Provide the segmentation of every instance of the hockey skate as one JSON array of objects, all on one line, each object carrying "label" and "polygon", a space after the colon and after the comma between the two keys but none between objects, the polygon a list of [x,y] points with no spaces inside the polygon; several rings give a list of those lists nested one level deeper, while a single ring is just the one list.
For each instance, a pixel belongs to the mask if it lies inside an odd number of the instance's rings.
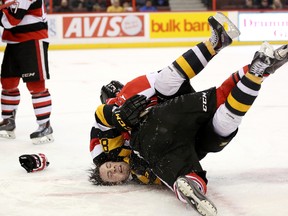
[{"label": "hockey skate", "polygon": [[204,216],[216,216],[217,214],[217,209],[215,205],[207,198],[205,196],[200,190],[196,182],[187,178],[188,177],[179,177],[176,181],[176,187],[180,194],[182,198],[183,198],[200,214]]},{"label": "hockey skate", "polygon": [[39,126],[37,130],[31,134],[30,133],[30,137],[32,141],[32,143],[36,145],[41,144],[50,143],[54,141],[53,135],[53,130],[51,126],[49,121],[45,123],[40,125]]},{"label": "hockey skate", "polygon": [[264,76],[266,76],[272,74],[279,68],[283,65],[288,62],[288,45],[282,45],[281,47],[277,48],[274,52],[274,62],[271,67],[270,65],[264,72]]},{"label": "hockey skate", "polygon": [[249,72],[254,75],[259,77],[263,77],[265,70],[266,72],[266,74],[269,75],[267,70],[269,67],[273,67],[275,60],[274,54],[274,50],[272,46],[267,42],[263,42],[260,48],[260,50],[255,53],[254,57],[250,66]]},{"label": "hockey skate", "polygon": [[[208,19],[209,24],[212,29],[212,35],[210,39],[209,39],[216,52],[218,52],[225,47],[229,46],[232,42],[232,40],[240,35],[240,32],[238,28],[233,24],[231,20],[222,13],[221,12],[217,12],[215,16],[210,16]],[[228,30],[227,32],[224,28],[224,24],[228,24]]]},{"label": "hockey skate", "polygon": [[16,137],[14,131],[16,127],[15,120],[15,111],[14,111],[12,116],[8,118],[2,120],[4,121],[0,122],[0,137],[2,138],[11,139],[15,139]]}]

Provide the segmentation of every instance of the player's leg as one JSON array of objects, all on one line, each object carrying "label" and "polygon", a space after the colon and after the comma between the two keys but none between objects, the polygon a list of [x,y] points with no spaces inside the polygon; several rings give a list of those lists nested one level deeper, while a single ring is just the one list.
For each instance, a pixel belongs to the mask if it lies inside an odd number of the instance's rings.
[{"label": "player's leg", "polygon": [[[39,144],[51,142],[54,140],[52,135],[53,131],[50,124],[50,118],[52,102],[51,101],[51,96],[48,89],[45,86],[45,80],[50,78],[49,72],[48,61],[48,48],[49,44],[43,41],[36,40],[32,40],[21,44],[19,55],[19,60],[22,73],[22,78],[31,94],[32,98],[32,102],[36,119],[38,125],[38,129],[29,136],[34,144]],[[29,55],[26,53],[29,52]]]},{"label": "player's leg", "polygon": [[249,67],[245,67],[241,70],[235,73],[222,84],[220,88],[218,88],[216,93],[217,97],[217,103],[219,107],[215,113],[213,118],[199,134],[199,142],[196,146],[196,150],[200,160],[209,152],[219,152],[230,142],[237,133],[237,129],[240,124],[243,117],[250,108],[257,97],[263,80],[270,74],[275,72],[280,67],[288,61],[288,50],[286,45],[283,46],[275,50],[273,55],[273,48],[268,44],[264,43],[261,47],[260,51],[256,53],[251,64]]},{"label": "player's leg", "polygon": [[243,117],[251,107],[258,95],[261,87],[261,84],[265,78],[276,71],[280,67],[288,61],[288,49],[286,45],[279,48],[274,51],[272,46],[268,43],[264,42],[259,50],[255,54],[248,71],[231,91],[228,96],[224,104],[221,105],[217,110],[213,118],[213,125],[216,133],[224,137],[228,136],[236,130],[240,124]]},{"label": "player's leg", "polygon": [[[214,16],[209,17],[208,21],[212,30],[211,37],[206,41],[198,44],[186,52],[178,58],[169,66],[160,71],[158,76],[156,78],[155,85],[155,89],[157,94],[160,98],[167,99],[183,94],[189,93],[195,91],[190,84],[190,79],[191,79],[201,72],[211,59],[222,49],[232,43],[232,39],[240,35],[240,33],[236,26],[225,16],[221,13],[218,13]],[[229,29],[227,32],[223,27],[224,23],[228,23]]]},{"label": "player's leg", "polygon": [[52,135],[53,134],[53,130],[50,124],[50,118],[52,107],[51,94],[50,96],[49,90],[45,88],[45,81],[43,80],[41,81],[31,82],[27,82],[26,85],[31,94],[32,98],[32,102],[36,119],[38,125],[38,129],[29,136],[34,144],[40,144],[45,143],[52,142],[54,139]]},{"label": "player's leg", "polygon": [[[221,86],[217,88],[217,108],[226,101],[226,99],[230,93],[231,91],[235,86],[249,70],[250,65],[247,65],[242,68],[233,74],[221,84]],[[282,45],[281,47],[277,48],[274,52],[275,59],[273,64],[266,69],[263,75],[264,79],[265,78],[276,71],[279,68],[288,61],[288,53],[287,55],[288,49],[288,45]],[[260,53],[262,52],[256,52],[254,58]]]},{"label": "player's leg", "polygon": [[13,139],[15,138],[15,134],[14,131],[16,127],[15,120],[16,115],[16,111],[20,102],[20,93],[18,87],[17,89],[19,82],[20,78],[18,77],[6,78],[2,77],[1,80],[2,89],[1,96],[1,104],[2,116],[3,120],[0,123],[0,137],[4,138]]}]

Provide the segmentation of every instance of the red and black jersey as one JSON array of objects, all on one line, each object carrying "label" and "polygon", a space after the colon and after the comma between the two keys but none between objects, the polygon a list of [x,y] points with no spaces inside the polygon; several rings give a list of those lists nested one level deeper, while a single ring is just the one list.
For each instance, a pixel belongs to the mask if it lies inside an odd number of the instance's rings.
[{"label": "red and black jersey", "polygon": [[0,24],[4,29],[2,37],[3,42],[10,43],[17,43],[26,41],[31,40],[37,40],[48,39],[48,29],[46,9],[44,2],[44,0],[17,0],[16,3],[7,8],[2,9],[0,13]]}]

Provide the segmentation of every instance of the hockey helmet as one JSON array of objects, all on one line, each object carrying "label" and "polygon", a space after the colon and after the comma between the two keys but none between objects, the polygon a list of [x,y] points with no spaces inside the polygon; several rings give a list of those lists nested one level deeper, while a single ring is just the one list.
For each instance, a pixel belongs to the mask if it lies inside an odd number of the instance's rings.
[{"label": "hockey helmet", "polygon": [[104,104],[105,104],[107,99],[116,97],[116,95],[119,91],[120,92],[124,85],[118,81],[112,80],[109,84],[102,86],[101,90],[100,99],[103,105]]}]

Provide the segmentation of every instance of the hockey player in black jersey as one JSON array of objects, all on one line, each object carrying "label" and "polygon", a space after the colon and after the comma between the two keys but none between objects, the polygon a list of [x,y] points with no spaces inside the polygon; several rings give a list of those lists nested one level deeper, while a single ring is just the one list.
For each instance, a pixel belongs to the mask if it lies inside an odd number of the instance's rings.
[{"label": "hockey player in black jersey", "polygon": [[[146,161],[151,172],[156,176],[175,193],[179,200],[189,203],[197,211],[202,215],[206,215],[213,216],[217,215],[217,207],[206,197],[207,185],[206,172],[200,164],[200,160],[204,158],[207,153],[221,151],[233,138],[237,134],[238,128],[243,117],[250,108],[257,97],[263,81],[271,74],[288,61],[288,46],[284,45],[275,50],[269,43],[264,42],[259,51],[256,52],[250,65],[246,66],[234,73],[218,88],[212,88],[199,92],[185,94],[157,105],[150,109],[144,117],[140,114],[145,100],[144,96],[139,95],[127,100],[122,107],[120,107],[115,117],[119,124],[118,126],[125,125],[129,125],[132,129],[130,145],[133,151]],[[115,172],[126,174],[123,170],[129,170],[125,165],[117,166],[117,163],[110,167],[105,167],[108,162],[100,166],[100,176],[105,181],[109,181],[109,175],[112,175],[111,167]],[[122,130],[127,130],[124,126]],[[138,120],[134,119],[138,116]]]},{"label": "hockey player in black jersey", "polygon": [[[113,118],[117,112],[118,108],[122,106],[127,99],[138,94],[146,96],[151,102],[148,106],[152,106],[158,103],[183,94],[195,92],[189,81],[202,71],[212,58],[224,48],[231,44],[233,38],[237,37],[240,33],[236,26],[223,14],[219,12],[215,15],[208,18],[208,22],[211,28],[211,37],[193,47],[179,57],[171,64],[158,71],[146,74],[135,78],[129,82],[124,86],[119,82],[113,81],[107,85],[102,87],[100,97],[102,104],[98,106],[95,112],[95,120],[90,133],[90,152],[96,168],[92,171],[91,180],[94,184],[105,184],[108,182],[102,182],[99,176],[99,169],[100,165],[107,161],[122,162],[128,163],[132,166],[131,172],[132,178],[145,184],[158,184],[159,180],[152,173],[146,172],[144,164],[141,160],[135,160],[136,157],[132,157],[131,152],[131,148],[129,145],[129,132],[123,130],[121,124]],[[228,27],[225,30],[224,24]],[[129,130],[129,125],[125,128]],[[117,170],[121,170],[120,166]]]}]

